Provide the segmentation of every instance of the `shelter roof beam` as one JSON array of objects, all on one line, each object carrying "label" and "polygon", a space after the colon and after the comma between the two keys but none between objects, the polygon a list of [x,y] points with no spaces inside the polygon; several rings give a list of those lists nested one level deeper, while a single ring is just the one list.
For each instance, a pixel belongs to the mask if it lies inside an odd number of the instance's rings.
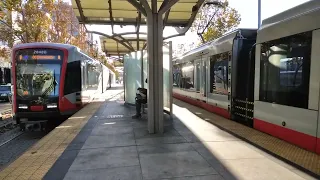
[{"label": "shelter roof beam", "polygon": [[148,40],[144,39],[140,39],[136,38],[138,39],[130,39],[126,40],[128,39],[122,40],[119,42],[130,41],[137,41],[137,40],[146,42]]},{"label": "shelter roof beam", "polygon": [[[148,14],[152,13],[151,9],[147,1],[148,0],[140,0],[140,1],[143,6],[146,13],[145,17],[147,17],[147,13]],[[127,0],[129,1],[131,0]]]},{"label": "shelter roof beam", "polygon": [[[112,36],[116,36],[121,35],[122,36],[127,35],[136,34],[136,32],[123,32],[125,33],[120,33],[112,35]],[[145,32],[139,32],[140,35],[147,35],[147,33]]]},{"label": "shelter roof beam", "polygon": [[[167,22],[167,26],[180,27],[185,27],[188,23],[183,22],[185,21],[177,22],[169,22],[171,21]],[[90,24],[105,25],[109,23],[107,22],[106,24],[106,21],[102,20],[91,20],[86,23],[86,24]],[[131,23],[133,22],[126,22],[114,20],[113,24],[116,25],[120,25],[124,26],[129,25],[134,25],[135,23],[136,22]],[[147,23],[143,21],[140,23],[144,25]],[[83,24],[82,22],[79,23]]]},{"label": "shelter roof beam", "polygon": [[124,38],[120,35],[117,35],[117,37],[118,37],[122,40],[118,41],[115,42],[117,42],[117,46],[118,46],[118,42],[121,43],[119,42],[125,43],[133,49],[134,49],[132,45],[128,40]]},{"label": "shelter roof beam", "polygon": [[139,12],[137,19],[136,33],[137,39],[137,50],[138,52],[140,48],[139,45],[140,45],[139,40],[140,24],[141,22],[141,12]]},{"label": "shelter roof beam", "polygon": [[111,23],[112,35],[114,32],[114,21],[112,13],[112,5],[111,0],[108,0],[109,10],[109,12]]},{"label": "shelter roof beam", "polygon": [[163,29],[164,29],[167,23],[170,12],[171,9],[169,9],[165,14],[165,16],[163,20]]},{"label": "shelter roof beam", "polygon": [[[192,13],[187,25],[183,28],[177,27],[175,27],[176,31],[180,34],[178,35],[186,35],[184,34],[188,31],[192,24],[195,19],[196,16],[201,6],[204,2],[206,0],[198,0],[197,4],[196,5],[192,7]],[[176,37],[174,36],[176,35],[172,36],[172,37]]]},{"label": "shelter roof beam", "polygon": [[138,34],[140,30],[141,20],[141,12],[138,13],[138,14],[136,26],[136,33]]},{"label": "shelter roof beam", "polygon": [[86,26],[85,25],[86,21],[86,17],[84,15],[83,10],[81,5],[80,0],[75,0],[77,7],[78,8],[81,20],[83,23],[86,30],[87,30]]},{"label": "shelter roof beam", "polygon": [[157,6],[157,0],[151,0],[152,4],[151,5],[151,9],[152,13],[158,13]]},{"label": "shelter roof beam", "polygon": [[159,10],[159,14],[161,14],[161,15],[168,11],[170,9],[172,9],[170,8],[180,0],[164,0]]},{"label": "shelter roof beam", "polygon": [[[140,12],[146,17],[147,17],[147,13],[145,9],[138,1],[134,0],[126,0],[131,4]],[[142,2],[143,0],[140,1]]]},{"label": "shelter roof beam", "polygon": [[110,36],[106,34],[96,31],[87,31],[87,33],[92,33],[100,35],[111,39],[117,42],[118,42],[125,47],[130,51],[135,51],[133,47],[131,46],[129,46],[125,43],[121,42],[120,43],[118,39],[113,36]]}]

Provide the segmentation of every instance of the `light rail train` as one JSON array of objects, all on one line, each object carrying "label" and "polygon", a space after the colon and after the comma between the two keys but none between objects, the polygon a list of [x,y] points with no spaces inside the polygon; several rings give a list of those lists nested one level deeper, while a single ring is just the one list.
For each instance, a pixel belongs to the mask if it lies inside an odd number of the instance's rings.
[{"label": "light rail train", "polygon": [[90,103],[95,96],[104,92],[110,87],[114,78],[114,73],[100,62],[91,58],[85,54],[76,46],[66,44],[44,43],[28,43],[14,46],[12,56],[12,71],[13,93],[13,108],[14,118],[19,125],[23,128],[25,124],[33,122],[40,122],[43,120],[54,123],[64,118],[72,115],[86,104]]},{"label": "light rail train", "polygon": [[174,59],[174,84],[173,93],[174,97],[203,108],[227,118],[243,123],[260,131],[267,133],[303,148],[320,154],[320,67],[320,1],[314,0],[303,4],[264,20],[260,29],[239,29],[190,51],[178,58]]}]

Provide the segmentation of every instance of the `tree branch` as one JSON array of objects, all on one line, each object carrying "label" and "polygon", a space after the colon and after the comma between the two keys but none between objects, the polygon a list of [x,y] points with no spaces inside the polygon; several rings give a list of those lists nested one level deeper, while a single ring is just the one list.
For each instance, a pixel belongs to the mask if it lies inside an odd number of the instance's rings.
[{"label": "tree branch", "polygon": [[9,30],[10,28],[10,30],[14,36],[15,35],[19,40],[23,41],[22,40],[21,38],[23,37],[19,37],[19,34],[18,36],[14,29],[11,29],[13,28],[4,21],[0,19],[0,22],[4,24]]}]

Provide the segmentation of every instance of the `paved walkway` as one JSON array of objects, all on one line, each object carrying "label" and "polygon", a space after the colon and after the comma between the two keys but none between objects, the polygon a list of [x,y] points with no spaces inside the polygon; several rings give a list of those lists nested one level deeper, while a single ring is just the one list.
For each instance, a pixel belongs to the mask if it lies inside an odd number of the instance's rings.
[{"label": "paved walkway", "polygon": [[[73,142],[77,142],[81,136],[78,136],[79,133],[87,123],[88,121],[101,105],[105,103],[105,101],[124,91],[122,87],[114,87],[107,91],[103,94],[101,99],[96,99],[95,102],[91,103],[83,108],[53,130],[48,134],[40,140],[8,166],[3,168],[0,172],[0,179],[9,180],[41,180],[45,176],[48,171],[56,162],[60,157],[62,153],[64,153],[67,148],[77,148],[77,144],[73,144]],[[31,131],[26,133],[32,133]]]},{"label": "paved walkway", "polygon": [[149,134],[147,130],[147,120],[132,120],[131,117],[134,112],[134,108],[124,106],[121,97],[117,96],[104,103],[100,108],[88,121],[77,136],[69,145],[46,175],[44,179],[58,179],[75,180],[82,179],[125,180],[157,179],[196,180],[244,179],[261,180],[270,180],[274,179],[285,180],[313,179],[313,178],[237,138],[207,122],[201,119],[193,113],[182,107],[174,106],[174,117],[171,121],[168,116],[165,116],[165,132],[163,135],[153,134]]}]

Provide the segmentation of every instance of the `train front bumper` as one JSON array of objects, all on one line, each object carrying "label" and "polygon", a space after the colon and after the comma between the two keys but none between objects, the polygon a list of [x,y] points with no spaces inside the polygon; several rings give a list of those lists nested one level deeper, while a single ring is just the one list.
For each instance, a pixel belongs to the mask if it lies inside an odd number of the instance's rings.
[{"label": "train front bumper", "polygon": [[61,117],[62,116],[59,111],[47,111],[43,112],[18,112],[14,114],[14,118],[24,119],[28,119],[29,121],[46,120],[53,120]]}]

